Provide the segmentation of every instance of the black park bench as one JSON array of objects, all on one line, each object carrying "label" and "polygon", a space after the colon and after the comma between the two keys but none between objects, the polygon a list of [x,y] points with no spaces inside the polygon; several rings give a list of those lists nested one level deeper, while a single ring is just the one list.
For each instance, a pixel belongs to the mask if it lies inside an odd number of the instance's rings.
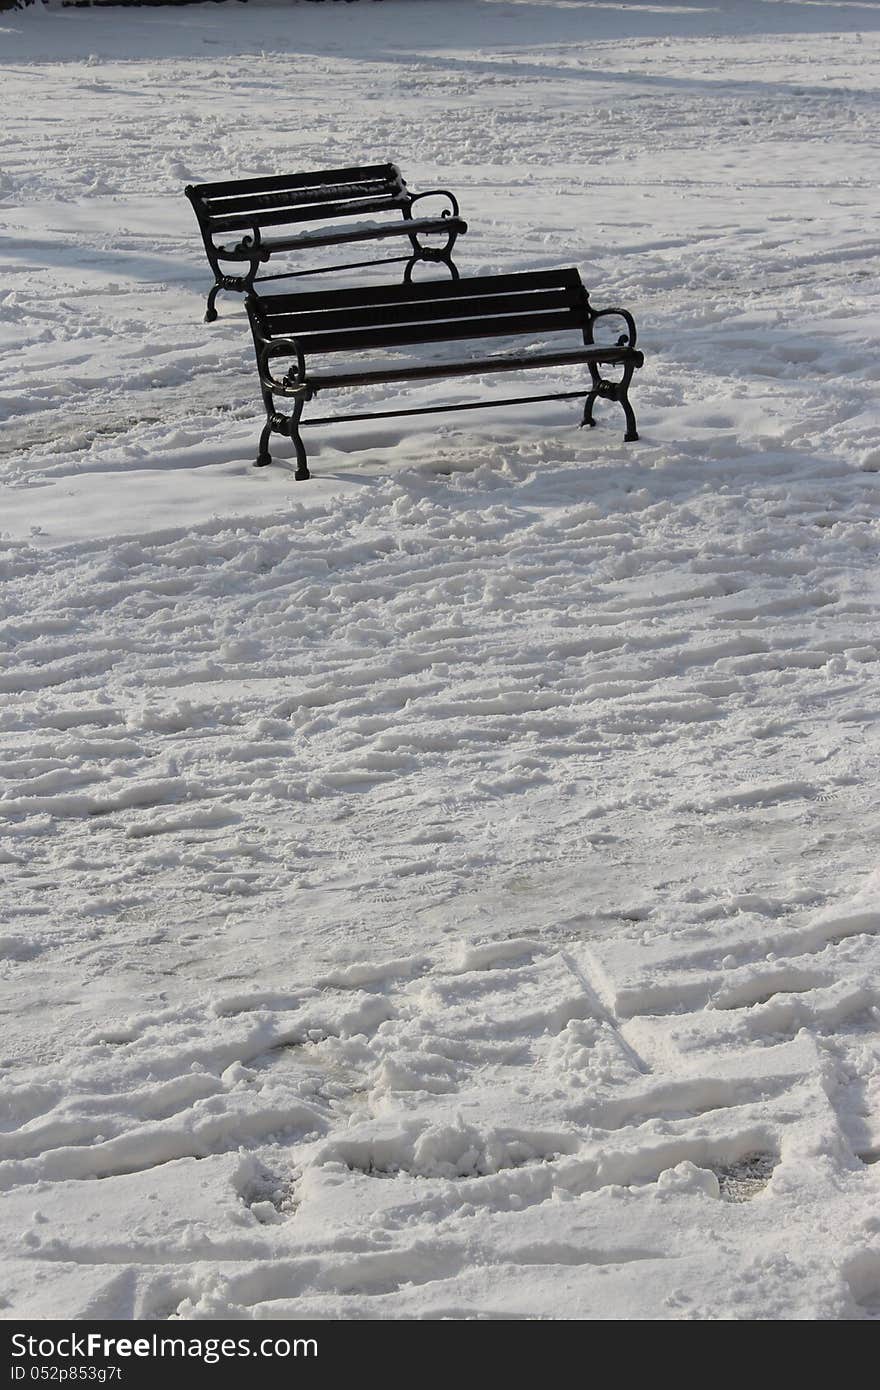
[{"label": "black park bench", "polygon": [[[586,363],[591,376],[590,388],[504,400],[311,418],[309,424],[326,424],[355,419],[368,419],[543,400],[586,397],[582,424],[593,425],[593,404],[598,397],[620,402],[626,419],[625,441],[638,440],[635,416],[627,395],[634,370],[643,365],[643,355],[636,347],[636,327],[630,312],[620,309],[594,310],[576,268],[461,279],[266,296],[249,293],[246,305],[253,335],[266,417],[255,464],[270,465],[269,441],[273,432],[291,438],[297,456],[296,479],[310,478],[300,427],[303,407],[320,392],[351,387]],[[606,316],[617,316],[626,330],[612,346],[594,343],[595,323]],[[412,366],[387,355],[389,350],[411,345],[429,348],[428,360]],[[484,339],[520,339],[518,351],[501,355],[487,351]],[[458,341],[469,349],[468,355],[439,361],[435,345]],[[575,334],[577,345],[534,345],[536,340]],[[358,354],[378,350],[384,355],[379,366],[358,360]],[[292,400],[292,414],[284,415],[276,407],[275,396]],[[599,370],[607,364],[621,369],[618,380],[608,380]],[[283,376],[273,370],[277,357],[291,360]],[[342,358],[342,366],[313,364],[313,359]],[[522,338],[533,344],[523,351]]]},{"label": "black park bench", "polygon": [[[256,281],[276,280],[337,270],[357,269],[370,264],[406,263],[405,282],[411,279],[413,267],[420,261],[444,264],[457,279],[452,253],[457,236],[467,231],[467,223],[460,218],[457,200],[447,189],[411,194],[396,165],[388,164],[192,185],[184,190],[196,214],[215,282],[208,296],[205,319],[209,323],[217,318],[215,303],[220,289],[249,293]],[[293,270],[277,275],[256,275],[260,266],[276,256],[350,244],[404,237],[411,243],[405,255]],[[413,205],[426,198],[444,198],[448,205],[431,215],[413,217]],[[421,239],[431,235],[445,238],[439,245]],[[309,231],[308,223],[336,224]]]}]

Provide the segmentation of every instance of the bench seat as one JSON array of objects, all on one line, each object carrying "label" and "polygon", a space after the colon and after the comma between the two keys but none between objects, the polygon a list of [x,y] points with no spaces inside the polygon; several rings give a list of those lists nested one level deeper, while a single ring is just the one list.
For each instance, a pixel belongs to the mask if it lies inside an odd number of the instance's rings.
[{"label": "bench seat", "polygon": [[570,352],[537,352],[529,354],[527,360],[521,356],[509,357],[496,355],[458,362],[438,362],[432,365],[365,370],[359,373],[343,373],[335,374],[313,373],[308,376],[313,396],[320,390],[396,382],[425,380],[484,374],[529,368],[573,365],[587,363],[591,361],[605,365],[625,365],[629,359],[628,349],[613,347],[594,347]]},{"label": "bench seat", "polygon": [[[249,293],[246,304],[254,341],[266,417],[257,463],[261,467],[271,462],[268,446],[272,432],[290,437],[297,453],[297,479],[310,477],[300,426],[303,406],[320,391],[400,381],[412,381],[579,364],[588,365],[591,381],[589,389],[526,398],[530,400],[586,397],[582,423],[593,425],[592,407],[598,396],[620,402],[626,419],[626,440],[638,439],[635,417],[627,395],[633,372],[644,363],[636,344],[636,328],[631,313],[619,308],[594,309],[576,268],[387,286],[367,285],[341,291],[264,296]],[[422,360],[415,364],[390,357],[380,366],[357,361],[369,352],[393,353],[403,347],[417,347]],[[593,332],[597,320],[615,316],[624,330],[613,344],[595,343]],[[470,408],[459,405],[361,414],[354,418],[381,418],[388,415],[430,413],[436,410]],[[488,351],[485,340],[520,339],[520,350],[501,354]],[[436,353],[444,344],[470,344],[472,356],[445,359]],[[574,334],[578,345],[547,346],[546,339]],[[293,413],[286,417],[276,407],[275,396],[293,400]],[[620,368],[618,381],[601,376],[600,365]],[[328,355],[346,358],[339,371],[326,362]],[[274,367],[277,358],[291,363],[281,376]]]},{"label": "bench seat", "polygon": [[[312,232],[281,238],[261,239],[257,248],[260,260],[264,262],[280,252],[404,236],[410,237],[414,234],[448,234],[453,229],[458,235],[467,231],[467,224],[462,218],[438,217],[433,218],[409,219],[393,223],[368,223],[321,232]],[[231,246],[218,248],[224,258],[239,260],[251,260],[255,249],[253,242],[247,241]]]}]

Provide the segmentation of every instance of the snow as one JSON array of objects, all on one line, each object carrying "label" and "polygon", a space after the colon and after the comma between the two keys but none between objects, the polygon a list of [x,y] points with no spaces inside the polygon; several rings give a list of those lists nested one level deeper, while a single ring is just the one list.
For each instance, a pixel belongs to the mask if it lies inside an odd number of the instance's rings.
[{"label": "snow", "polygon": [[[6,1253],[3,1316],[93,1318],[868,1319],[880,1316],[880,870],[878,866],[878,193],[880,4],[751,0],[621,5],[585,0],[385,0],[382,4],[30,10],[0,16],[0,337],[2,902],[0,920],[0,1224]],[[393,158],[414,188],[451,187],[471,228],[455,250],[465,274],[577,264],[596,302],[633,310],[647,361],[632,390],[643,440],[624,445],[618,406],[600,402],[597,430],[580,432],[573,403],[317,429],[307,436],[315,477],[298,485],[284,466],[251,469],[262,420],[241,301],[222,295],[216,324],[201,322],[209,276],[184,183]],[[436,383],[382,398],[381,408],[438,402]],[[467,380],[446,398],[476,401],[498,383]],[[377,397],[355,390],[332,404],[361,410]],[[549,390],[580,384],[562,369],[545,374]]]}]

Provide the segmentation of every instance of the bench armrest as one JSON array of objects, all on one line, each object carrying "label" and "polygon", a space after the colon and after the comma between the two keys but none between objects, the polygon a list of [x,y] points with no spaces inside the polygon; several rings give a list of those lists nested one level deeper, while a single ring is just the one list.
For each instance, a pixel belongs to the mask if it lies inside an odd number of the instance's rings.
[{"label": "bench armrest", "polygon": [[629,311],[615,307],[611,307],[600,310],[594,310],[590,305],[589,312],[590,317],[588,342],[594,342],[592,329],[597,320],[607,316],[616,316],[624,320],[628,331],[617,338],[617,347],[635,348],[637,340],[637,332],[635,322]]},{"label": "bench armrest", "polygon": [[441,215],[444,217],[453,216],[457,218],[460,216],[459,204],[454,194],[447,190],[443,189],[436,189],[434,190],[427,190],[414,195],[410,199],[410,208],[421,199],[429,197],[444,197],[448,199],[450,203],[450,208],[443,211]]},{"label": "bench armrest", "polygon": [[254,225],[249,232],[242,236],[233,246],[217,245],[215,233],[214,251],[221,257],[238,257],[250,255],[256,260],[265,261],[269,259],[269,253],[262,250],[262,231],[258,225]]},{"label": "bench armrest", "polygon": [[[308,389],[304,354],[299,343],[295,338],[275,338],[269,341],[265,341],[258,347],[258,365],[261,382],[271,390],[284,394],[306,394]],[[295,357],[295,366],[291,366],[280,381],[272,373],[269,366],[269,359],[276,356]]]}]

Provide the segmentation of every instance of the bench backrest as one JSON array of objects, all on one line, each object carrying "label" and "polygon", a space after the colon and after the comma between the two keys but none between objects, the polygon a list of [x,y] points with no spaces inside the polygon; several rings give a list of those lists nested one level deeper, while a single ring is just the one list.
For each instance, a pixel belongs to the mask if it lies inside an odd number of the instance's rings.
[{"label": "bench backrest", "polygon": [[327,353],[494,336],[540,336],[562,330],[589,332],[591,317],[588,296],[577,269],[566,269],[413,284],[408,286],[366,286],[327,293],[316,292],[248,298],[247,305],[252,324],[265,342],[281,336],[295,337],[305,353]]},{"label": "bench backrest", "polygon": [[408,207],[411,196],[398,169],[391,163],[385,164],[188,186],[184,191],[194,207],[204,236],[347,216],[359,216]]}]

